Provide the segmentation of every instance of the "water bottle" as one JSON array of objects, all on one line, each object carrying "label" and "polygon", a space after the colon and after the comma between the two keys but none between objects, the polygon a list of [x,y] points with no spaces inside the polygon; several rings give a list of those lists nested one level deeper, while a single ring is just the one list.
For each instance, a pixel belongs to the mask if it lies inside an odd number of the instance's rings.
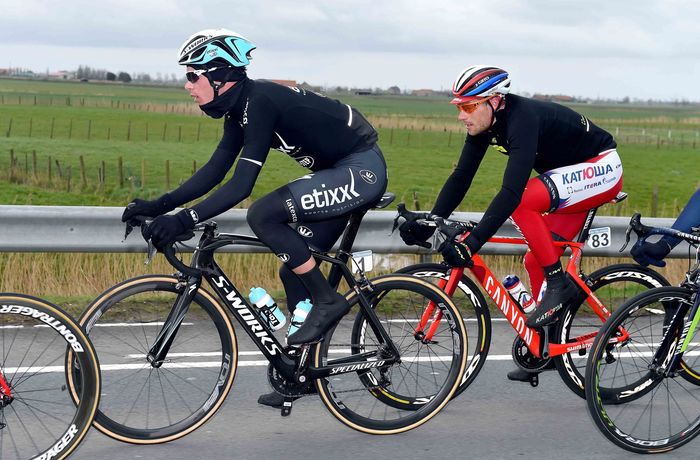
[{"label": "water bottle", "polygon": [[249,297],[250,301],[260,311],[261,315],[264,320],[272,330],[277,330],[283,327],[286,322],[286,317],[268,293],[262,287],[255,287],[250,289]]},{"label": "water bottle", "polygon": [[294,310],[289,326],[287,333],[287,337],[288,337],[297,331],[301,326],[305,320],[308,314],[312,307],[312,304],[309,299],[307,299],[298,302]]},{"label": "water bottle", "polygon": [[504,278],[503,283],[504,286],[512,297],[523,309],[524,313],[528,314],[535,310],[536,305],[534,300],[530,294],[529,294],[517,275],[509,275]]}]

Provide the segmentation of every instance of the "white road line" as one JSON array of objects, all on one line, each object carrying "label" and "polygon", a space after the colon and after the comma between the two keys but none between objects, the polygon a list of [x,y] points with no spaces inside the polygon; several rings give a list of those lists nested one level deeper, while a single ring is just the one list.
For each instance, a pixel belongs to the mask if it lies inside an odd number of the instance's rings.
[{"label": "white road line", "polygon": [[[6,377],[16,373],[64,373],[64,366],[31,367],[9,367],[1,369]],[[219,368],[222,364],[218,361],[188,361],[175,363],[168,362],[163,365],[163,368],[175,369],[188,368]],[[150,369],[149,363],[126,363],[124,364],[102,364],[100,367],[102,371],[114,371],[127,370]],[[270,363],[266,360],[238,360],[238,366],[243,367],[249,367],[266,366]],[[436,357],[404,358],[402,361],[417,362],[445,361],[451,359],[446,356],[434,358]],[[615,357],[650,357],[654,354],[650,352],[625,352],[621,353],[615,353]],[[489,355],[486,361],[509,361],[513,358],[509,355]],[[255,351],[240,352],[247,356],[258,355],[262,353]],[[685,356],[700,356],[700,351],[685,353]],[[575,359],[586,359],[586,357],[580,357],[576,356]],[[343,353],[342,349],[335,352],[338,353]],[[201,356],[206,356],[204,352]]]}]

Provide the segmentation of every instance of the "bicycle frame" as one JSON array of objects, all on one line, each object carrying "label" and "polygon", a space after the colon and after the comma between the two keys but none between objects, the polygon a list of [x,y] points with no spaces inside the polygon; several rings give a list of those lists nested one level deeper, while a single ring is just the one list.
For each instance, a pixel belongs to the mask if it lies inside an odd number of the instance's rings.
[{"label": "bicycle frame", "polygon": [[[305,366],[309,347],[302,347],[301,356],[297,357],[290,355],[276,338],[257,308],[251,306],[213,259],[214,251],[221,247],[232,244],[241,244],[255,246],[265,246],[257,239],[246,235],[222,234],[214,236],[213,229],[209,228],[203,234],[192,259],[188,272],[196,270],[200,275],[187,274],[180,277],[185,284],[183,292],[179,294],[168,317],[150,349],[146,359],[155,367],[159,367],[164,361],[180,325],[204,277],[231,314],[243,328],[256,346],[285,379],[304,382],[298,378],[302,375],[309,379],[316,379],[344,373],[380,367],[392,364],[398,361],[400,354],[383,327],[367,299],[361,293],[361,285],[368,283],[363,274],[358,283],[342,258],[335,258],[312,250],[313,257],[331,263],[336,271],[358,295],[361,311],[375,333],[388,347],[391,357],[379,356],[377,351],[356,354],[349,357],[329,361],[328,365],[316,368]],[[175,264],[166,252],[169,261],[184,273],[177,260]],[[377,361],[368,361],[369,358],[377,358]]]},{"label": "bicycle frame", "polygon": [[[526,326],[526,318],[521,306],[514,301],[506,289],[485,263],[479,255],[475,254],[472,258],[473,265],[469,267],[471,272],[534,356],[545,359],[592,347],[596,333],[591,333],[575,338],[573,342],[563,344],[549,343],[548,334],[548,328],[543,329],[544,334],[535,329]],[[566,270],[574,281],[586,296],[586,301],[603,323],[612,314],[594,294],[578,274],[578,268],[585,243],[581,242],[566,242],[554,241],[555,247],[570,248],[571,252]],[[441,314],[439,310],[435,311],[434,305],[428,305],[416,330],[417,334],[424,333],[429,340],[440,322]],[[440,279],[439,285],[449,296],[453,296],[466,267],[452,267],[448,280]],[[518,237],[493,237],[488,242],[504,244],[527,245],[526,239]],[[630,336],[623,329],[616,341],[624,341]],[[470,233],[466,232],[459,237],[459,241],[464,241]],[[427,332],[423,332],[429,321],[433,321]]]},{"label": "bicycle frame", "polygon": [[2,372],[0,372],[0,407],[4,403],[7,398],[12,399],[12,395],[11,390]]}]

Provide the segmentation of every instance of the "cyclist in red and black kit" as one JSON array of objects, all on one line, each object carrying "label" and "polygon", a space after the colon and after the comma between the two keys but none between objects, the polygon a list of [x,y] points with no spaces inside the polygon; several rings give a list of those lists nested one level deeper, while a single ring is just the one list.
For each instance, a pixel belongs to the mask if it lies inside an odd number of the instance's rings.
[{"label": "cyclist in red and black kit", "polygon": [[[553,103],[525,98],[509,93],[511,81],[507,72],[497,67],[479,65],[469,67],[460,73],[453,86],[454,103],[459,110],[459,119],[465,124],[468,134],[457,166],[444,185],[432,210],[433,214],[448,218],[463,199],[489,146],[508,156],[501,187],[484,214],[480,222],[463,243],[452,241],[445,242],[440,249],[447,262],[454,266],[467,266],[472,254],[476,253],[510,216],[527,241],[529,248],[524,260],[534,294],[538,293],[546,278],[546,288],[542,300],[527,321],[527,326],[539,328],[555,322],[563,308],[576,294],[578,288],[566,276],[559,259],[563,251],[553,245],[553,238],[573,239],[582,227],[588,210],[613,199],[622,187],[622,167],[613,137],[585,117],[566,107]],[[410,220],[402,225],[401,234],[407,244],[428,240],[434,229]],[[530,179],[533,170],[539,174]]]},{"label": "cyclist in red and black kit", "polygon": [[[179,51],[179,64],[187,66],[185,88],[204,112],[214,118],[224,118],[224,134],[210,160],[181,186],[153,201],[133,200],[121,217],[125,221],[136,215],[156,216],[145,232],[157,247],[162,247],[194,227],[197,222],[209,219],[233,207],[250,195],[270,149],[278,149],[313,172],[275,190],[254,202],[247,212],[247,220],[252,230],[284,263],[280,273],[290,308],[306,298],[311,299],[313,306],[302,326],[286,339],[290,346],[318,341],[329,328],[349,310],[348,302],[330,286],[311,255],[309,247],[328,252],[344,229],[351,213],[370,207],[381,198],[387,184],[386,166],[377,142],[377,133],[367,120],[355,109],[345,104],[299,88],[282,86],[268,81],[248,79],[246,71],[254,45],[239,34],[225,29],[208,29],[195,34],[186,40]],[[202,202],[171,215],[162,215],[207,193],[220,183],[234,164],[239,156],[232,178]]]}]

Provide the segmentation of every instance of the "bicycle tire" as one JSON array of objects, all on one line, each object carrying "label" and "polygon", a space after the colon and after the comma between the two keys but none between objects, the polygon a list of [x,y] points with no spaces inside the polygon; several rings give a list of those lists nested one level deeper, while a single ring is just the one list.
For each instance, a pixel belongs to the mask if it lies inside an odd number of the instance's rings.
[{"label": "bicycle tire", "polygon": [[[65,459],[77,448],[89,429],[97,410],[100,393],[100,370],[95,352],[88,338],[74,320],[58,306],[38,298],[20,294],[0,293],[0,372],[10,391],[10,397],[0,399],[0,458],[7,460],[34,458],[50,458]],[[85,383],[74,399],[65,392],[68,358],[80,368]]]},{"label": "bicycle tire", "polygon": [[[159,325],[166,319],[177,296],[185,286],[176,277],[168,275],[147,275],[127,280],[107,290],[90,304],[80,319],[102,360],[103,378],[103,397],[93,425],[112,439],[134,444],[156,444],[176,440],[199,428],[217,412],[230,391],[237,368],[237,344],[235,332],[226,311],[208,291],[200,287],[190,306],[162,367],[157,368],[148,363],[145,356],[153,337],[160,331]],[[76,381],[69,379],[71,392],[78,386]],[[151,395],[160,389],[161,395],[152,399]],[[130,372],[125,379],[121,376],[124,371]]]},{"label": "bicycle tire", "polygon": [[[633,264],[615,264],[600,269],[592,273],[585,280],[588,286],[611,312],[618,306],[641,292],[657,287],[666,286],[670,284],[664,277],[651,269]],[[580,298],[571,305],[554,327],[554,334],[553,341],[559,343],[570,342],[572,337],[596,333],[600,329],[602,322],[594,313],[584,314],[581,308],[586,300],[582,292]],[[553,358],[557,371],[568,388],[580,397],[585,398],[584,380],[585,378],[586,360],[582,359],[589,353],[585,348],[576,352],[560,355]]]},{"label": "bicycle tire", "polygon": [[[476,283],[464,273],[458,283],[458,289],[452,297],[454,303],[462,314],[470,344],[474,344],[474,349],[471,353],[467,350],[469,360],[459,386],[452,398],[455,398],[464,392],[475,379],[485,363],[490,349],[492,329],[490,313],[486,299]],[[408,274],[429,280],[436,285],[439,280],[448,280],[451,267],[438,263],[421,263],[402,268],[396,272]]]},{"label": "bicycle tire", "polygon": [[[677,287],[661,287],[643,293],[629,300],[618,309],[604,325],[596,339],[588,360],[585,382],[588,409],[597,427],[605,437],[623,449],[637,453],[657,453],[669,451],[684,445],[700,433],[700,387],[686,380],[664,376],[662,372],[655,372],[650,364],[659,346],[664,346],[668,355],[662,362],[668,360],[675,345],[666,342],[670,340],[677,341],[681,331],[671,331],[662,343],[667,321],[657,310],[665,311],[682,301],[691,304],[694,293],[686,289]],[[637,387],[644,393],[625,404],[609,401],[601,393],[601,388],[618,387],[617,379],[622,379],[622,385],[629,380],[637,380],[640,373],[649,375],[649,379]],[[617,337],[620,327],[629,332],[629,339],[624,342],[611,345],[610,340]],[[633,374],[631,379],[625,374],[629,370]]]},{"label": "bicycle tire", "polygon": [[[362,432],[372,434],[392,434],[404,432],[421,425],[431,419],[445,406],[459,386],[466,365],[468,345],[466,331],[460,314],[449,297],[433,284],[409,275],[387,275],[371,280],[372,287],[364,290],[374,309],[380,301],[385,301],[382,314],[387,315],[383,323],[388,334],[397,328],[411,343],[394,341],[401,351],[401,361],[382,369],[366,369],[315,380],[315,384],[322,401],[333,415],[347,426]],[[350,330],[350,356],[374,347],[380,348],[368,333],[372,328],[364,328],[361,342],[358,323],[366,322],[361,309],[350,325],[341,323],[326,334],[325,339],[314,348],[314,362],[316,366],[326,365],[331,360],[328,353],[331,349],[347,355],[347,336],[346,325]],[[443,355],[437,355],[422,345],[429,345],[415,338],[410,325],[416,322],[423,310],[426,299],[434,301],[443,313],[440,328],[433,338],[439,338]],[[427,378],[421,370],[421,385],[416,384],[416,391],[423,392],[408,402],[404,393],[408,388],[405,375],[410,375],[412,366],[418,369],[433,370]],[[374,407],[378,404],[383,407],[375,413],[371,407],[368,413],[359,413],[365,407],[364,400]],[[358,303],[360,297],[352,290],[348,295],[348,300],[352,306]],[[434,379],[437,390],[423,388]],[[417,349],[416,357],[412,356],[411,348]],[[427,351],[427,357],[420,357],[421,351]],[[349,399],[342,396],[351,393]],[[454,348],[450,351],[450,340]],[[406,306],[413,299],[412,306]],[[399,324],[393,329],[392,323]]]}]

